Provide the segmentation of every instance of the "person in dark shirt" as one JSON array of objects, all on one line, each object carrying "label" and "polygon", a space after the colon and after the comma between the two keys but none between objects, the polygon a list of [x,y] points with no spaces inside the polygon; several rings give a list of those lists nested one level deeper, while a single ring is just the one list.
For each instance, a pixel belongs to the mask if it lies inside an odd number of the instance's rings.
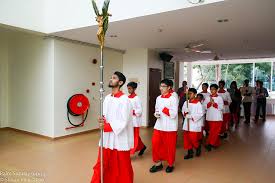
[{"label": "person in dark shirt", "polygon": [[263,87],[263,82],[259,80],[257,80],[256,83],[256,102],[257,100],[256,111],[255,122],[258,122],[260,113],[260,110],[262,110],[262,118],[264,122],[266,119],[266,97],[270,96],[269,95],[267,89]]},{"label": "person in dark shirt", "polygon": [[234,126],[238,125],[239,121],[240,113],[240,107],[242,99],[241,93],[239,89],[238,90],[236,81],[233,81],[230,85],[230,89],[229,87],[228,91],[230,94],[232,101],[232,102],[229,107],[230,108],[231,116],[231,122],[234,122],[230,124],[232,125],[230,126],[236,125]]},{"label": "person in dark shirt", "polygon": [[242,101],[244,109],[245,123],[248,124],[250,123],[251,109],[251,107],[253,99],[252,97],[255,95],[255,89],[253,87],[249,86],[249,80],[248,79],[244,80],[243,88],[242,86],[240,89],[242,96]]},{"label": "person in dark shirt", "polygon": [[[183,81],[182,83],[182,87],[179,88],[177,92],[177,93],[179,97],[179,103],[178,108],[179,106],[179,111],[181,111],[184,103],[186,100],[186,92],[188,92],[187,81]],[[184,124],[184,120],[185,120],[183,115],[183,122]]]},{"label": "person in dark shirt", "polygon": [[187,81],[183,81],[182,83],[182,87],[179,88],[177,92],[177,93],[179,97],[179,109],[181,110],[183,105],[186,100],[186,93],[188,89],[187,85]]}]

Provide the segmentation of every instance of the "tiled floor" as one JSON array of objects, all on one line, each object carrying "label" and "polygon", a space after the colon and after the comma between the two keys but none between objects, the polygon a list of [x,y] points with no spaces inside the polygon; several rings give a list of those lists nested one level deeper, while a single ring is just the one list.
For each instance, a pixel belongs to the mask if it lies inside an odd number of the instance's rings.
[{"label": "tiled floor", "polygon": [[[151,182],[164,183],[275,183],[275,117],[269,117],[265,123],[261,122],[257,124],[252,123],[248,126],[242,123],[237,129],[232,131],[228,140],[223,141],[223,145],[217,150],[210,152],[203,152],[201,157],[188,160],[183,160],[184,152],[182,145],[182,133],[178,132],[178,141],[175,171],[171,174],[166,174],[165,171],[153,174],[149,173],[149,169],[152,165],[151,154],[151,141],[152,129],[141,129],[141,135],[148,148],[143,157],[132,156],[132,162],[135,174],[135,183],[147,183]],[[8,182],[18,182],[39,183],[45,182],[50,183],[88,183],[92,175],[92,168],[97,158],[98,145],[99,134],[96,132],[53,141],[12,131],[0,131],[0,183],[7,182],[6,178],[11,179]],[[33,175],[28,176],[21,173],[36,173],[38,172],[43,174],[38,175],[35,180]]]}]

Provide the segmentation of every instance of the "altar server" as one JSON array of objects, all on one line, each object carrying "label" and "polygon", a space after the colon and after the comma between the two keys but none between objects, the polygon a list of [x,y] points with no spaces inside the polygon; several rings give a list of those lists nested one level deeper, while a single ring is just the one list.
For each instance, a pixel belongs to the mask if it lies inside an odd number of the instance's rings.
[{"label": "altar server", "polygon": [[[133,183],[133,171],[131,163],[130,154],[130,149],[133,148],[134,142],[133,128],[132,113],[133,111],[131,103],[127,95],[123,94],[123,93],[120,89],[124,84],[126,80],[125,76],[119,72],[115,72],[112,76],[109,83],[109,87],[112,88],[112,93],[106,96],[103,105],[103,113],[104,117],[98,119],[100,129],[104,129],[103,140],[103,151],[104,159],[103,167],[104,182],[109,183]],[[97,162],[93,169],[94,169],[94,173],[92,178],[91,183],[100,183],[100,149]]]},{"label": "altar server", "polygon": [[223,121],[223,112],[224,103],[222,97],[217,94],[218,86],[217,84],[213,84],[210,86],[211,94],[211,95],[205,99],[204,104],[206,107],[206,119],[209,125],[209,134],[206,144],[207,142],[206,149],[209,151],[211,151],[213,147],[217,147],[220,146],[220,141],[219,134],[220,134]]},{"label": "altar server", "polygon": [[146,150],[146,146],[143,143],[140,137],[139,132],[142,121],[142,104],[140,99],[137,95],[135,91],[136,91],[137,87],[138,86],[136,82],[131,82],[127,84],[127,86],[129,95],[128,97],[131,102],[133,109],[132,115],[133,117],[134,135],[134,146],[131,150],[130,154],[135,154],[135,152],[139,152],[138,154],[139,156],[143,155],[145,150]]},{"label": "altar server", "polygon": [[161,95],[156,99],[155,110],[154,114],[157,119],[156,123],[154,127],[153,135],[152,140],[152,157],[155,164],[150,168],[150,172],[153,173],[159,171],[163,169],[162,161],[167,161],[168,163],[166,170],[167,173],[171,173],[174,169],[175,156],[176,152],[177,131],[178,127],[178,103],[176,98],[169,92],[171,88],[169,85],[169,79],[163,79],[160,84],[160,89]]},{"label": "altar server", "polygon": [[183,137],[184,149],[189,151],[188,152],[184,157],[184,159],[189,159],[193,158],[194,151],[192,150],[195,149],[196,151],[196,156],[200,156],[201,154],[201,148],[202,128],[204,120],[203,118],[204,116],[204,110],[200,101],[196,98],[197,90],[194,88],[189,88],[188,93],[189,97],[189,101],[186,101],[183,106],[182,111],[182,112],[185,117],[185,121],[183,127],[184,132],[183,133]]}]

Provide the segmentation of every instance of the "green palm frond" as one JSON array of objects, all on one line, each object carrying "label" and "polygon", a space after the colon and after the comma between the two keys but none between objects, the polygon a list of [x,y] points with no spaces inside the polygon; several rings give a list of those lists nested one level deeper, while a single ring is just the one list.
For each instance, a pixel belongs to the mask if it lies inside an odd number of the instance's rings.
[{"label": "green palm frond", "polygon": [[99,11],[96,4],[95,0],[92,0],[92,3],[95,14],[98,16],[100,15]]},{"label": "green palm frond", "polygon": [[104,19],[103,28],[104,34],[105,36],[108,28],[109,20],[109,19],[107,16],[105,20]]},{"label": "green palm frond", "polygon": [[107,16],[108,12],[108,8],[109,6],[110,0],[105,0],[102,8],[102,12],[103,16]]}]

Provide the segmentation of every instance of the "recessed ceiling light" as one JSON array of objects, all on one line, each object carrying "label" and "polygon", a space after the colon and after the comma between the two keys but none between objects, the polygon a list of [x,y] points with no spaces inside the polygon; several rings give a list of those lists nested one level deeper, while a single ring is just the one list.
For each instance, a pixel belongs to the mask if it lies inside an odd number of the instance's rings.
[{"label": "recessed ceiling light", "polygon": [[163,30],[164,29],[160,28],[158,30],[159,33],[163,32]]},{"label": "recessed ceiling light", "polygon": [[227,19],[218,19],[217,22],[220,23],[229,22],[229,20]]}]

